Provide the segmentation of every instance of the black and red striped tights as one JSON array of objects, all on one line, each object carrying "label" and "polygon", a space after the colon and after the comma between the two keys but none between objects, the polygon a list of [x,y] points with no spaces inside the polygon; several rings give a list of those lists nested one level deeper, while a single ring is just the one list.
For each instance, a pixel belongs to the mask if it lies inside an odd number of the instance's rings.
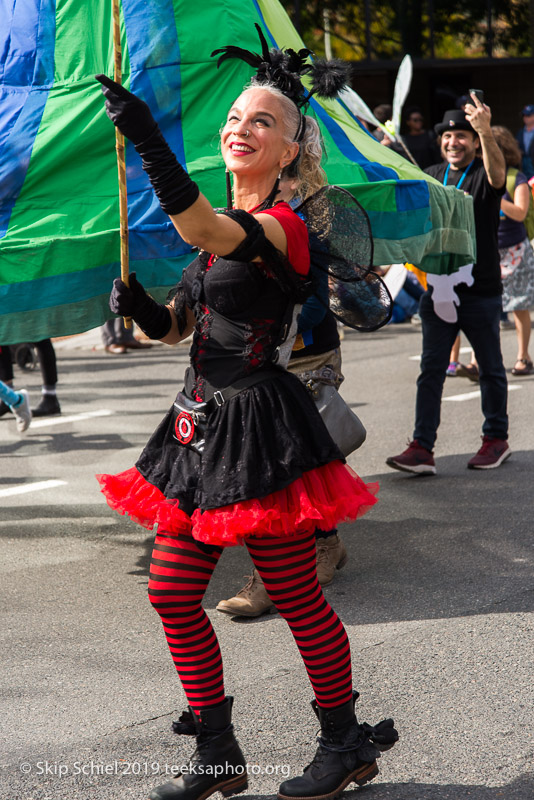
[{"label": "black and red striped tights", "polygon": [[[351,661],[349,640],[342,623],[324,597],[316,575],[315,537],[312,533],[292,538],[251,538],[245,542],[250,555],[279,614],[287,621],[305,665],[318,704],[325,708],[338,706],[352,699]],[[218,641],[210,620],[201,604],[205,591],[222,552],[222,548],[200,546],[191,536],[168,534],[162,531],[156,536],[150,571],[149,599],[161,618],[171,654],[190,706],[198,713],[204,708],[222,703],[225,697],[222,659]]]}]

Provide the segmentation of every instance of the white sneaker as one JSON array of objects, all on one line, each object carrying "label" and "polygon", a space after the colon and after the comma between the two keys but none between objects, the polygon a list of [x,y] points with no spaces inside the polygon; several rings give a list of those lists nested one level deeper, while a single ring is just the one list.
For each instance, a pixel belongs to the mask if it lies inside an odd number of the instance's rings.
[{"label": "white sneaker", "polygon": [[24,389],[17,392],[23,397],[22,401],[16,406],[11,407],[16,419],[16,425],[19,433],[24,433],[30,425],[32,416],[30,405],[28,391]]}]

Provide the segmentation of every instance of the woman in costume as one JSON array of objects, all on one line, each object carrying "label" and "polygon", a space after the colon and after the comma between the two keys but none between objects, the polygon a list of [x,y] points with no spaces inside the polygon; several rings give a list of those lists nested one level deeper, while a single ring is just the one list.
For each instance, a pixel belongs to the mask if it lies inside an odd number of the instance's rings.
[{"label": "woman in costume", "polygon": [[[312,704],[323,731],[315,758],[301,776],[282,783],[279,798],[334,798],[352,781],[362,785],[377,775],[376,757],[398,739],[391,719],[372,728],[355,718],[349,641],[342,623],[325,599],[316,577],[314,529],[333,529],[339,521],[358,518],[375,503],[376,486],[367,486],[349,467],[327,431],[306,388],[284,368],[284,354],[299,306],[312,291],[307,227],[286,202],[277,202],[280,176],[298,159],[300,193],[305,198],[325,183],[317,123],[299,110],[308,101],[299,76],[311,70],[305,62],[310,51],[269,51],[262,34],[261,57],[229,46],[220,58],[239,57],[258,68],[258,75],[232,106],[221,134],[222,156],[233,177],[233,207],[218,215],[170,151],[146,104],[106,77],[97,75],[103,86],[108,116],[135,145],[161,205],[185,241],[200,248],[200,255],[186,270],[167,307],[153,301],[132,273],[129,287],[116,278],[109,304],[115,313],[132,317],[149,337],[173,344],[194,333],[184,389],[145,447],[135,467],[119,475],[99,477],[109,505],[149,528],[157,525],[149,582],[149,598],[161,617],[169,647],[189,704],[176,729],[197,735],[197,747],[193,760],[196,768],[151,791],[150,800],[201,800],[220,790],[227,796],[247,789],[246,764],[230,723],[233,699],[225,695],[221,654],[216,635],[200,602],[224,546],[244,543],[276,608],[290,626],[316,696]],[[333,73],[321,68],[314,80],[331,83]],[[329,91],[334,94],[346,80],[344,74]],[[311,89],[324,93],[324,82]]]},{"label": "woman in costume", "polygon": [[521,152],[515,138],[510,130],[501,126],[492,126],[492,131],[505,159],[507,169],[506,192],[501,201],[501,211],[498,232],[498,241],[503,283],[503,311],[513,313],[518,345],[516,362],[511,371],[514,376],[529,375],[534,372],[534,366],[529,351],[529,345],[531,333],[531,317],[530,310],[534,305],[534,253],[524,224],[527,216],[531,200],[531,191],[525,175],[520,171],[521,163]]}]

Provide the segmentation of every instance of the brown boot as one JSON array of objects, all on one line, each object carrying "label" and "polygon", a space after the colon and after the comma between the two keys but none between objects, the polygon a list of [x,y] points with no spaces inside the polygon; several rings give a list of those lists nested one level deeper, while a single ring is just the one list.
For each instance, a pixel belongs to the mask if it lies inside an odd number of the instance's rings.
[{"label": "brown boot", "polygon": [[323,586],[328,585],[333,581],[336,569],[340,569],[346,564],[348,556],[343,542],[337,534],[327,537],[321,537],[316,540],[316,561],[317,573],[319,584]]},{"label": "brown boot", "polygon": [[266,613],[276,613],[275,607],[268,595],[261,578],[256,569],[253,572],[245,586],[233,597],[228,600],[220,601],[216,608],[218,611],[236,616],[252,617],[256,617]]}]

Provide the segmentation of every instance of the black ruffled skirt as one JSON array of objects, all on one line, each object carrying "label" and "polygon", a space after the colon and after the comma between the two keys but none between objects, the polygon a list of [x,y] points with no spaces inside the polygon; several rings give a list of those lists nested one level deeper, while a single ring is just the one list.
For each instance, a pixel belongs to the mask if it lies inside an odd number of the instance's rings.
[{"label": "black ruffled skirt", "polygon": [[135,467],[117,476],[98,476],[110,506],[149,528],[156,524],[170,532],[191,532],[198,540],[213,544],[239,544],[248,536],[272,536],[293,535],[319,528],[327,531],[344,519],[354,519],[367,511],[376,501],[377,485],[367,486],[344,462],[343,456],[331,438],[307,390],[293,374],[282,373],[274,378],[254,385],[233,397],[210,415],[205,436],[206,442],[202,456],[173,438],[173,414],[172,407],[148,442]]}]

